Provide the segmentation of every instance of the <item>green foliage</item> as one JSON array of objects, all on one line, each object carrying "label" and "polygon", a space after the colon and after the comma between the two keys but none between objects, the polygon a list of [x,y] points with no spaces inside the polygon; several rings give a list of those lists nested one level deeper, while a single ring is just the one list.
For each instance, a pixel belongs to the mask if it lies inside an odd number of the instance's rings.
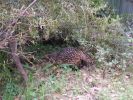
[{"label": "green foliage", "polygon": [[[0,85],[2,86],[6,83],[4,82],[11,79],[11,75],[10,68],[8,64],[8,59],[6,58],[8,58],[6,53],[2,52],[0,52]],[[3,87],[0,87],[0,89],[3,89]],[[1,91],[0,93],[1,95]]]},{"label": "green foliage", "polygon": [[11,64],[9,59],[9,55],[8,55],[4,52],[0,52],[0,90],[1,88],[0,95],[4,96],[3,97],[3,100],[14,100],[14,96],[17,96],[19,94],[20,90],[19,86],[16,84],[16,83],[20,81],[21,77],[20,79],[20,76],[16,70],[16,68]]},{"label": "green foliage", "polygon": [[7,54],[1,51],[0,52],[0,64],[4,63],[5,61],[6,63],[7,58]]},{"label": "green foliage", "polygon": [[[130,51],[125,51],[123,50],[127,48],[123,47],[123,49],[120,45],[118,47],[114,48],[113,48],[108,45],[104,45],[104,47],[102,46],[98,46],[96,47],[98,51],[97,50],[96,57],[98,61],[99,62],[105,66],[109,68],[118,68],[124,70],[128,67],[128,62],[132,59],[132,55]],[[122,52],[121,49],[121,47],[122,48]]]},{"label": "green foliage", "polygon": [[14,97],[18,95],[19,94],[21,90],[20,87],[11,81],[7,81],[7,83],[6,83],[3,95],[3,100],[14,100]]},{"label": "green foliage", "polygon": [[[32,99],[35,99],[36,100],[40,96],[40,98],[44,98],[44,94],[45,94],[45,87],[41,86],[41,85],[39,86],[39,84],[37,84],[37,82],[34,81],[34,78],[32,74],[29,75],[29,82],[27,83],[27,88],[26,89],[25,88],[22,96],[23,99],[25,99],[25,100],[32,100]],[[43,93],[39,95],[39,93]],[[44,94],[43,94],[44,93]]]},{"label": "green foliage", "polygon": [[58,79],[53,74],[49,76],[46,80],[38,81],[35,80],[39,80],[34,78],[33,74],[30,74],[29,79],[28,86],[25,90],[24,88],[24,92],[22,94],[22,98],[26,100],[39,99],[44,100],[44,99],[47,95],[47,94],[56,92],[60,92],[64,86],[65,84],[65,80],[62,75],[62,78]]},{"label": "green foliage", "polygon": [[[49,81],[44,84],[49,88],[47,88],[48,90],[46,91],[50,92],[51,91],[52,92],[60,92],[65,85],[65,80],[62,75],[62,78],[58,79],[54,76],[50,76],[49,79]],[[49,91],[49,90],[50,90],[50,91]]]},{"label": "green foliage", "polygon": [[[76,40],[82,46],[86,46],[88,53],[92,53],[95,57],[98,66],[104,66],[108,68],[117,67],[124,70],[128,66],[132,67],[132,64],[128,64],[128,61],[132,60],[133,55],[132,54],[132,47],[130,51],[129,48],[125,43],[128,40],[123,36],[124,28],[121,22],[122,22],[119,16],[115,15],[111,8],[102,0],[39,0],[36,4],[27,11],[31,15],[28,15],[20,19],[18,23],[15,28],[16,36],[19,41],[19,49],[26,57],[28,53],[29,54],[36,58],[36,62],[40,59],[47,53],[53,52],[60,49],[61,47],[70,46]],[[8,81],[13,79],[18,80],[20,79],[18,74],[15,69],[8,64],[8,57],[6,53],[0,51],[0,64],[1,68],[0,73],[0,85],[2,86],[6,83],[4,91],[3,99],[7,100],[11,100],[16,95],[20,94],[24,100],[41,99],[43,100],[46,95],[46,93],[61,92],[63,87],[66,85],[66,81],[63,75],[59,80],[53,73],[52,67],[62,68],[64,72],[71,72],[71,70],[70,65],[67,64],[55,66],[53,65],[49,65],[43,66],[42,70],[47,73],[49,73],[47,81],[43,81],[39,82],[35,80],[33,73],[30,71],[31,76],[29,78],[29,82],[23,93],[19,91],[18,86],[14,82]],[[6,7],[6,3],[3,3],[2,8],[0,6],[0,9],[2,12],[0,16],[2,20],[0,23],[3,29],[10,23],[9,19],[16,18],[17,14],[18,16],[19,9],[23,4],[28,5],[29,1],[25,0],[17,1],[17,6],[13,3],[12,7],[8,6]],[[56,45],[53,46],[40,43],[40,41],[50,39],[51,37],[62,38],[67,41],[67,45],[60,46]],[[104,99],[111,99],[108,97],[108,93],[105,88],[105,90],[99,98]],[[90,52],[92,46],[96,52]],[[122,97],[127,99],[128,96],[123,94]],[[76,87],[75,91],[75,95],[79,90]],[[25,65],[25,68],[29,68],[30,67]],[[42,27],[39,31],[38,27]],[[129,94],[128,91],[125,93]],[[76,66],[71,66],[72,68]],[[30,44],[28,44],[30,40]],[[29,38],[26,37],[31,37]]]},{"label": "green foliage", "polygon": [[96,7],[101,5],[105,0],[89,0],[93,3],[91,4]]}]

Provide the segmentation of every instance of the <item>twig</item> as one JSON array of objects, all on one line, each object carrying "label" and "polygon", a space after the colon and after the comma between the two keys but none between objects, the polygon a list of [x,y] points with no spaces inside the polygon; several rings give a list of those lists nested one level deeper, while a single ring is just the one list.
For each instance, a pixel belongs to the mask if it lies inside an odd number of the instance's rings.
[{"label": "twig", "polygon": [[[38,0],[34,0],[26,9],[25,7],[25,10],[21,12],[20,13],[18,16],[18,18],[11,23],[11,26],[17,25],[16,24],[18,21],[24,14],[26,11]],[[24,7],[20,8],[23,9],[23,8]]]}]

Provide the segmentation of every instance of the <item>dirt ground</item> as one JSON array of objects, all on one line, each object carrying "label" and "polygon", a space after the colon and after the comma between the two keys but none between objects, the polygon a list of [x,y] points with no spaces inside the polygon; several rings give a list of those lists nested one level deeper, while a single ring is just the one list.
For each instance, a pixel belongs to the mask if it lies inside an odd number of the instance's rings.
[{"label": "dirt ground", "polygon": [[[133,76],[133,74],[130,72],[124,72],[114,71],[113,74],[109,71],[107,71],[105,72],[105,76],[103,79],[103,70],[99,69],[98,69],[95,71],[91,72],[84,69],[77,71],[74,72],[72,71],[65,73],[60,73],[56,74],[56,79],[61,81],[58,82],[64,85],[59,85],[60,87],[58,91],[47,92],[45,96],[45,99],[48,100],[122,100],[128,98],[128,100],[132,100],[133,98],[132,93],[133,93],[132,89],[133,85],[133,80],[132,82]],[[39,81],[45,81],[45,83],[48,79],[46,77],[42,77],[44,76],[44,73],[41,73],[39,70],[36,74],[37,79],[39,79]]]}]

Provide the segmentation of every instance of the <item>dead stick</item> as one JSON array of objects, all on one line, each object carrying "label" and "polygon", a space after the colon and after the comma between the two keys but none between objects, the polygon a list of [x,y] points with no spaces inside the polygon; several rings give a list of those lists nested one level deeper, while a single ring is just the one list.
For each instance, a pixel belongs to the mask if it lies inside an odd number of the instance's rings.
[{"label": "dead stick", "polygon": [[22,76],[26,82],[28,79],[28,78],[27,74],[22,65],[20,61],[20,59],[18,55],[17,54],[17,41],[14,39],[12,39],[9,44],[11,50],[11,54],[14,61],[17,67],[17,68],[22,75]]}]

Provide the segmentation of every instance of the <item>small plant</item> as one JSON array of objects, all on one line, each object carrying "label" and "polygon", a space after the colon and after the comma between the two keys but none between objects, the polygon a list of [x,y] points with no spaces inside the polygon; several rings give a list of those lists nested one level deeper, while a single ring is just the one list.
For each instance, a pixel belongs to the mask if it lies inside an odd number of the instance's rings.
[{"label": "small plant", "polygon": [[99,100],[111,100],[111,98],[109,94],[110,91],[107,89],[102,89],[102,91],[100,91],[96,98]]},{"label": "small plant", "polygon": [[5,100],[14,100],[15,96],[17,96],[20,92],[21,91],[18,85],[17,85],[11,81],[7,82],[7,83],[4,90],[3,97],[2,99]]},{"label": "small plant", "polygon": [[26,100],[39,99],[43,100],[47,94],[49,94],[62,91],[62,90],[65,85],[65,81],[63,77],[59,79],[55,77],[57,76],[52,75],[48,77],[45,81],[35,81],[39,79],[35,79],[34,77],[32,73],[29,78],[30,79],[27,85],[29,86],[25,88],[23,93],[22,94],[22,98]]},{"label": "small plant", "polygon": [[105,48],[98,46],[97,47],[98,52],[96,53],[96,57],[98,61],[99,62],[104,65],[107,66],[109,67],[107,68],[117,68],[123,70],[125,70],[128,64],[128,59],[129,61],[132,57],[131,53],[129,52],[125,52],[121,53],[116,51],[112,48],[108,47],[109,48]]}]

